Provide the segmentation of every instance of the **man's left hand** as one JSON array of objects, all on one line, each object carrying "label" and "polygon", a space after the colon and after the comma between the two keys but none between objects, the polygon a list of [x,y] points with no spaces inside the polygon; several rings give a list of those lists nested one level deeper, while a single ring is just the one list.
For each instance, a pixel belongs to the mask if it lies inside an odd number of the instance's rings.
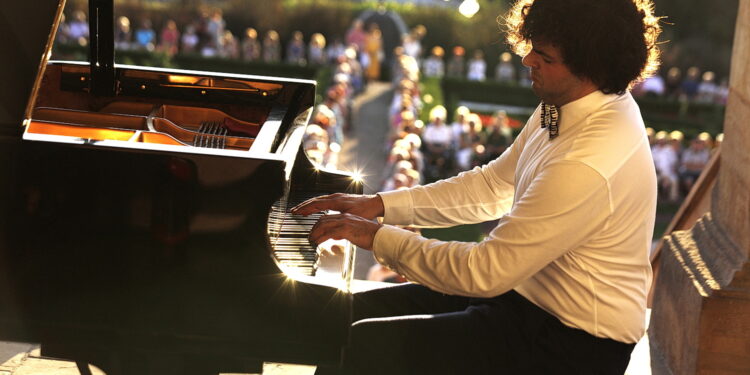
[{"label": "man's left hand", "polygon": [[341,214],[323,215],[313,227],[309,235],[309,239],[312,244],[319,244],[329,239],[339,240],[344,239],[348,240],[355,245],[360,248],[371,250],[373,245],[375,234],[382,225],[355,215],[345,213]]}]

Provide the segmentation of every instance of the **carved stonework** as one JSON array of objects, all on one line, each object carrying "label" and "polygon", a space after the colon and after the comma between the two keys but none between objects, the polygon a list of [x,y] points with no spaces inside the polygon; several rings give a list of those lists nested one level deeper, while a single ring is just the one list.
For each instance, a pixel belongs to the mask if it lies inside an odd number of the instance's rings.
[{"label": "carved stonework", "polygon": [[[741,267],[747,267],[747,253],[736,244],[722,226],[713,219],[713,215],[709,212],[699,219],[691,230],[675,231],[665,238],[659,281],[655,291],[651,325],[649,332],[654,357],[664,357],[673,374],[711,373],[716,370],[740,374],[750,372],[750,333],[744,326],[750,325],[750,290],[745,283],[741,286],[736,285],[748,273],[741,271]],[[729,367],[734,367],[734,372],[728,371]]]},{"label": "carved stonework", "polygon": [[730,284],[735,273],[747,259],[747,254],[736,245],[722,227],[713,219],[713,215],[709,212],[697,221],[692,230],[676,231],[670,234],[666,239],[667,250],[672,253],[692,282],[698,293],[703,297],[709,297],[714,290],[718,290]]}]

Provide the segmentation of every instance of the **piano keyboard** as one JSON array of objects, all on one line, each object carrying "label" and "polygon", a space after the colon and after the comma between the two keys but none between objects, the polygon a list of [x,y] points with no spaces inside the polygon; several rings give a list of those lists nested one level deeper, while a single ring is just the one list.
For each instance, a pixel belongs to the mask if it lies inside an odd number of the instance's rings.
[{"label": "piano keyboard", "polygon": [[309,233],[313,226],[323,214],[318,213],[307,216],[293,215],[288,211],[303,201],[318,195],[309,193],[291,194],[288,199],[282,198],[273,205],[268,222],[268,233],[274,256],[279,263],[288,271],[308,276],[314,276],[318,266],[318,256],[317,249],[310,244],[308,240]]}]

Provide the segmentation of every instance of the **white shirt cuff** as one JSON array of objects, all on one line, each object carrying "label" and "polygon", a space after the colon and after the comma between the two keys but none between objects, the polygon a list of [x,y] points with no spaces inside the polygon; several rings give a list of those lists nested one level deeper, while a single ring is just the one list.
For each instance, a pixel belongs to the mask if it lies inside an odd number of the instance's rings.
[{"label": "white shirt cuff", "polygon": [[412,225],[414,218],[413,200],[410,192],[407,188],[406,189],[398,190],[377,193],[382,199],[384,207],[384,211],[383,222],[387,224],[400,225]]},{"label": "white shirt cuff", "polygon": [[410,237],[416,235],[416,233],[403,229],[389,225],[383,225],[376,233],[373,242],[373,254],[376,260],[381,264],[397,272],[398,257],[402,246],[405,240]]}]

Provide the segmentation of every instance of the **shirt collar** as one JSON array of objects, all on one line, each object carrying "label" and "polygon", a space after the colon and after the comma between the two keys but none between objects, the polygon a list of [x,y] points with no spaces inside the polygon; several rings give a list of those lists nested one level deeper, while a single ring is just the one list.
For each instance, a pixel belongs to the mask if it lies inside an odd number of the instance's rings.
[{"label": "shirt collar", "polygon": [[[565,128],[576,124],[593,112],[597,110],[606,104],[615,100],[621,96],[613,94],[604,94],[602,91],[598,90],[566,104],[559,108],[561,112],[560,130],[561,134],[565,132]],[[629,92],[622,95],[622,96],[629,95]]]}]

